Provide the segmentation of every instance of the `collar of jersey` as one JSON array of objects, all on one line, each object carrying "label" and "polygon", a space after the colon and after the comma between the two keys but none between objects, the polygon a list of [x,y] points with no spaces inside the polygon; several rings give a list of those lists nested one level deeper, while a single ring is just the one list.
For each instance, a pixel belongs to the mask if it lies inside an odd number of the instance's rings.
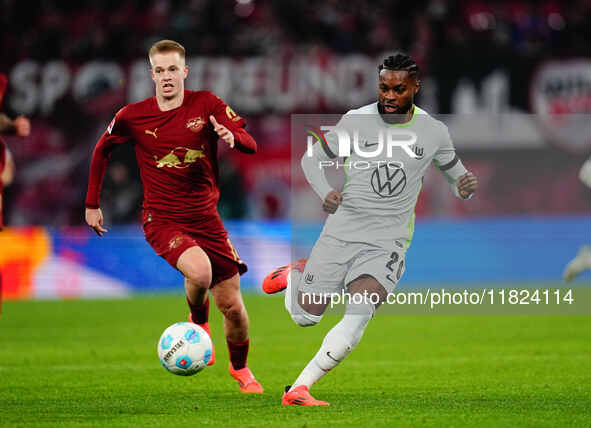
[{"label": "collar of jersey", "polygon": [[156,96],[152,97],[153,101],[153,105],[154,105],[157,112],[164,114],[164,113],[168,113],[173,112],[179,109],[184,106],[187,102],[189,91],[185,88],[183,95],[183,100],[181,104],[173,109],[164,111],[160,109]]},{"label": "collar of jersey", "polygon": [[413,103],[412,110],[412,116],[410,120],[404,123],[396,124],[391,124],[384,121],[378,113],[379,117],[379,120],[384,124],[388,126],[393,127],[403,128],[411,126],[415,120],[415,119],[417,115],[417,109],[415,105]]}]

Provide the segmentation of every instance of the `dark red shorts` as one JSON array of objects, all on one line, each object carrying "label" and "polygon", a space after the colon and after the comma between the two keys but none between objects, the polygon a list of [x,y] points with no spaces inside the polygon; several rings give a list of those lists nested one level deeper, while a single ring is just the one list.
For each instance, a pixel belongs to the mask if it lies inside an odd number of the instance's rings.
[{"label": "dark red shorts", "polygon": [[177,269],[177,263],[181,254],[189,248],[199,246],[209,257],[212,269],[212,287],[216,284],[233,276],[237,273],[241,275],[247,271],[247,266],[239,257],[228,236],[227,232],[223,227],[221,220],[210,222],[206,225],[195,226],[190,224],[177,223],[166,220],[160,220],[149,212],[143,212],[143,228],[146,239],[159,256],[163,257],[171,266]]}]

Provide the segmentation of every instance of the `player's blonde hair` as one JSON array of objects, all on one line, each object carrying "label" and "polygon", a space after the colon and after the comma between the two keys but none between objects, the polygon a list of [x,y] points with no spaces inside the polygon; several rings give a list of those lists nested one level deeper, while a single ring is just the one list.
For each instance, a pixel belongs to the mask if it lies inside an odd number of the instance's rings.
[{"label": "player's blonde hair", "polygon": [[178,52],[183,61],[185,60],[185,48],[179,43],[175,41],[171,40],[160,40],[152,45],[149,51],[148,56],[151,64],[153,55],[159,53],[174,52]]}]

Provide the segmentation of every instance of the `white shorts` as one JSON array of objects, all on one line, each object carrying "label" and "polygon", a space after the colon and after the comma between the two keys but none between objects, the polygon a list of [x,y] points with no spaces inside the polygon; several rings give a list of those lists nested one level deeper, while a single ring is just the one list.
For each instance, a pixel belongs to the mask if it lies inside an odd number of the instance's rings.
[{"label": "white shorts", "polygon": [[392,292],[405,271],[405,248],[400,241],[394,241],[391,248],[385,248],[367,243],[354,243],[342,241],[331,236],[321,235],[314,246],[306,264],[302,278],[298,288],[301,292],[316,294],[324,294],[339,293],[355,280],[363,275],[368,275],[376,279],[384,288],[388,292]]}]

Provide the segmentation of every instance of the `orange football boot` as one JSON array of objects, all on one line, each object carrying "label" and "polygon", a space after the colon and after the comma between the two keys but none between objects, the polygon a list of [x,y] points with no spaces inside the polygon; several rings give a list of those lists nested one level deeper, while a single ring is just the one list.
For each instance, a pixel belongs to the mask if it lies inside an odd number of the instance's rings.
[{"label": "orange football boot", "polygon": [[[216,360],[214,347],[213,344],[213,340],[211,337],[209,322],[208,322],[201,324],[197,324],[207,332],[212,342],[212,350],[210,359],[207,364],[207,366],[210,366],[214,364]],[[192,319],[191,314],[189,312],[188,321],[195,324]]]},{"label": "orange football boot", "polygon": [[266,276],[263,282],[262,287],[264,292],[268,294],[273,294],[279,292],[283,290],[287,287],[287,281],[288,275],[292,269],[296,269],[303,273],[307,259],[303,258],[295,262],[288,265],[279,267]]},{"label": "orange football boot", "polygon": [[290,391],[291,386],[286,386],[285,391],[282,398],[282,406],[326,406],[330,405],[328,402],[317,400],[310,395],[308,387],[304,385],[300,385]]},{"label": "orange football boot", "polygon": [[256,394],[262,394],[264,390],[260,383],[256,379],[250,370],[246,365],[244,368],[237,370],[234,369],[231,363],[229,365],[229,372],[232,377],[237,381],[240,387],[241,392],[245,393]]}]

